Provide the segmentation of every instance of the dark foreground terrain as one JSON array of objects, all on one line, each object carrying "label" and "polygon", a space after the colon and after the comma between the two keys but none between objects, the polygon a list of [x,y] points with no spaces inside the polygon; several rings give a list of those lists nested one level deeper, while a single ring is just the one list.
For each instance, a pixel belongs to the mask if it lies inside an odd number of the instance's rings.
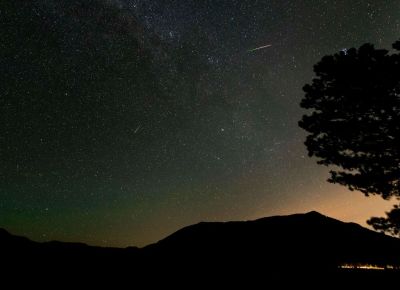
[{"label": "dark foreground terrain", "polygon": [[291,284],[308,283],[313,284],[320,283],[321,288],[350,282],[360,286],[364,283],[394,283],[400,276],[398,268],[400,261],[400,240],[371,231],[353,223],[345,223],[322,215],[316,212],[286,216],[268,217],[253,221],[216,223],[201,223],[186,227],[158,242],[143,248],[130,247],[126,249],[93,247],[84,244],[56,242],[37,243],[26,238],[11,235],[6,230],[0,230],[0,251],[3,277],[12,279],[13,283],[40,283],[54,281],[60,285],[77,281],[93,284],[126,281],[133,285],[176,284],[191,283],[192,286],[220,284],[227,286],[242,284],[273,285],[270,283]]}]

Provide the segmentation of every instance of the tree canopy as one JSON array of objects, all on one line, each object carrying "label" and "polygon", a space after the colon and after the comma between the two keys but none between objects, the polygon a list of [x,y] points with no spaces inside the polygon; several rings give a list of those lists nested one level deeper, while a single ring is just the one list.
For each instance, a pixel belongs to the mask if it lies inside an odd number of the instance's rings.
[{"label": "tree canopy", "polygon": [[[317,158],[317,163],[331,167],[329,182],[336,183],[346,186],[351,190],[358,190],[367,195],[379,195],[386,200],[392,197],[400,198],[400,53],[400,42],[395,42],[393,46],[394,51],[390,52],[384,49],[377,49],[371,44],[364,44],[359,49],[354,48],[343,50],[333,55],[323,57],[321,61],[314,66],[314,71],[316,75],[311,84],[306,84],[303,88],[305,95],[301,102],[301,107],[308,109],[310,113],[302,117],[298,125],[309,133],[305,142],[309,155]],[[368,221],[375,229],[388,232],[392,234],[399,234],[400,223],[392,218],[399,216],[400,208],[395,206],[386,218],[373,218]]]}]

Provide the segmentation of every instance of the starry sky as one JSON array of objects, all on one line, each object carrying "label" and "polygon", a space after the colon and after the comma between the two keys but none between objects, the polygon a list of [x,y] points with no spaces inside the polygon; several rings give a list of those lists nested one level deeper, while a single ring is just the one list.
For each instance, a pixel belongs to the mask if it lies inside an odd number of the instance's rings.
[{"label": "starry sky", "polygon": [[[400,1],[313,1],[248,0],[194,1],[84,0],[62,1],[43,0],[21,5],[7,0],[0,3],[2,45],[0,65],[4,79],[0,103],[0,226],[14,233],[40,241],[54,240],[75,241],[104,246],[143,246],[156,241],[184,226],[203,221],[247,220],[272,215],[316,210],[333,217],[363,224],[372,215],[379,216],[391,208],[391,203],[327,183],[328,171],[309,158],[303,144],[306,135],[296,124],[305,112],[299,106],[304,85],[313,79],[313,66],[322,56],[369,42],[380,48],[389,48],[399,37]],[[249,50],[266,45],[270,47],[254,51]]]}]

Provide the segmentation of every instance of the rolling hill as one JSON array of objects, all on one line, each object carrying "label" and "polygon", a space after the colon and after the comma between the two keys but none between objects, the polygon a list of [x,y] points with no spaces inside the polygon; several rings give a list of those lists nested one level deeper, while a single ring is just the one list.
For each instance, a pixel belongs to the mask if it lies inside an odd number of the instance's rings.
[{"label": "rolling hill", "polygon": [[84,244],[55,242],[37,243],[26,238],[14,236],[4,230],[0,230],[0,253],[3,260],[12,268],[17,267],[19,271],[28,271],[52,272],[58,275],[69,273],[69,275],[87,273],[106,273],[110,275],[124,275],[138,277],[149,274],[154,276],[178,273],[194,277],[237,277],[241,275],[245,277],[270,276],[275,278],[282,274],[293,273],[337,273],[346,269],[340,269],[341,265],[361,266],[373,265],[387,269],[380,272],[397,272],[391,267],[398,267],[400,259],[400,240],[367,229],[353,223],[345,223],[314,212],[303,214],[268,217],[252,221],[222,222],[203,222],[186,227],[155,243],[142,248],[105,248],[89,246]]}]

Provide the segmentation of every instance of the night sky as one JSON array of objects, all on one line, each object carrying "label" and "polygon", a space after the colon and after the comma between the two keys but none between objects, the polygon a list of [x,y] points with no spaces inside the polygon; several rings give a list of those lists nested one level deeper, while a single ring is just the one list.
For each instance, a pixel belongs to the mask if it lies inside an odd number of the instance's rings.
[{"label": "night sky", "polygon": [[[11,232],[41,241],[53,240],[76,241],[105,246],[142,246],[156,241],[184,226],[202,221],[246,220],[277,214],[285,214],[315,210],[342,220],[363,223],[372,215],[380,216],[391,207],[391,203],[327,183],[327,170],[308,157],[303,143],[306,135],[296,124],[304,112],[299,106],[303,85],[311,82],[313,65],[325,55],[369,42],[380,48],[389,48],[400,36],[400,1],[310,1],[235,1],[175,1],[93,0],[56,1],[46,0],[23,4],[5,0],[0,5],[2,42],[0,46],[2,85],[0,96],[0,225]],[[256,51],[248,51],[266,45],[272,45]]]}]

